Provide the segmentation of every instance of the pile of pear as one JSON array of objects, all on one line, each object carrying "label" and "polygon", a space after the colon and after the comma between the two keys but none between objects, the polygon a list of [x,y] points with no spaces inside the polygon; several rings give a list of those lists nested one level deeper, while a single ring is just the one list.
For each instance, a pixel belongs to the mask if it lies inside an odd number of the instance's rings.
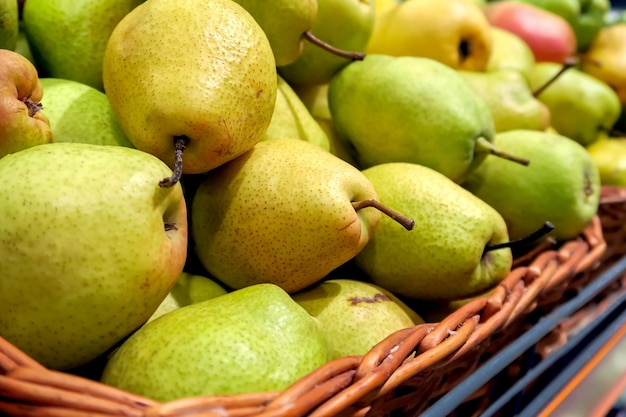
[{"label": "pile of pear", "polygon": [[549,239],[558,244],[578,237],[597,213],[601,185],[626,186],[626,145],[621,135],[626,104],[626,23],[610,20],[608,2],[563,17],[537,0],[532,11],[517,14],[537,26],[560,19],[560,29],[534,33],[552,41],[535,42],[518,31],[506,10],[496,13],[489,7],[517,7],[524,2],[461,0],[276,0],[122,0],[112,9],[105,0],[85,0],[80,7],[67,0],[0,0],[0,327],[0,335],[48,368],[77,373],[96,363],[99,381],[161,401],[194,396],[283,390],[312,371],[339,357],[363,355],[392,332],[440,319],[467,300],[488,293],[510,273],[514,257]]}]

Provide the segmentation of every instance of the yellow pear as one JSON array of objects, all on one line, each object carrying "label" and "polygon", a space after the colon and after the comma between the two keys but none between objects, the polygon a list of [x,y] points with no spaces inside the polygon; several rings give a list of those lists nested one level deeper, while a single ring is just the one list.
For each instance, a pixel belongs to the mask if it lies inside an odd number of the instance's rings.
[{"label": "yellow pear", "polygon": [[[251,15],[243,7],[231,0],[193,0],[182,2],[174,0],[151,0],[141,4],[125,16],[112,33],[105,52],[103,70],[104,86],[112,108],[122,128],[136,148],[159,157],[172,168],[191,174],[205,172],[245,152],[261,139],[270,122],[275,104],[277,79],[274,56],[267,37]],[[185,149],[183,166],[178,158]],[[171,183],[180,178],[172,178]]]},{"label": "yellow pear", "polygon": [[527,78],[530,70],[535,63],[535,59],[532,51],[528,44],[520,37],[512,32],[494,26],[491,28],[492,38],[492,50],[486,67],[486,71],[494,71],[504,69],[510,69],[518,71]]},{"label": "yellow pear", "polygon": [[377,17],[374,24],[374,29],[369,41],[367,52],[397,56],[419,56],[434,59],[451,67],[470,70],[485,70],[492,48],[492,38],[490,26],[480,6],[471,0],[406,0],[388,9]]},{"label": "yellow pear", "polygon": [[604,136],[587,146],[587,150],[598,168],[600,176],[600,181],[602,185],[608,185],[626,187],[626,138]]}]

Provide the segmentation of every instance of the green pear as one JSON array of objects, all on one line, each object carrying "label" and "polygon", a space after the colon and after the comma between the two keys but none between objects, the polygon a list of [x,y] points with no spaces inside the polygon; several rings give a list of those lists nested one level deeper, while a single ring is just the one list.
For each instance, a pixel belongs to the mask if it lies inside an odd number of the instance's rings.
[{"label": "green pear", "polygon": [[605,136],[592,143],[586,148],[598,168],[601,182],[602,185],[608,185],[613,186],[626,187],[626,138],[620,137],[613,137]]},{"label": "green pear", "polygon": [[191,229],[197,255],[206,270],[219,281],[234,289],[265,282],[276,284],[289,293],[296,292],[320,280],[331,271],[354,257],[365,245],[374,232],[381,218],[381,212],[373,207],[355,207],[356,203],[374,201],[377,197],[374,187],[359,170],[337,157],[313,144],[295,139],[261,141],[251,151],[208,173],[196,192],[191,208],[192,224]]},{"label": "green pear", "polygon": [[26,36],[24,29],[23,30],[24,25],[22,20],[20,20],[20,25],[16,45],[14,51],[18,53],[28,59],[34,66],[36,62],[31,50],[30,45]]},{"label": "green pear", "polygon": [[352,62],[340,71],[328,85],[328,102],[335,127],[361,169],[388,162],[409,162],[423,165],[442,173],[456,182],[461,182],[474,167],[480,164],[488,154],[493,152],[494,121],[487,103],[457,71],[437,61],[424,57],[375,55],[369,54],[364,60]]},{"label": "green pear", "polygon": [[[176,183],[181,173],[203,173],[244,153],[261,140],[271,120],[276,99],[277,77],[273,53],[265,34],[250,14],[238,4],[230,0],[190,0],[182,3],[176,0],[150,0],[139,5],[123,18],[112,33],[104,55],[103,72],[105,89],[115,115],[130,141],[139,149],[155,155],[176,171],[163,185]],[[181,155],[185,148],[184,164]]]},{"label": "green pear", "polygon": [[510,69],[518,71],[527,78],[531,68],[535,63],[534,55],[529,45],[523,39],[513,32],[494,26],[491,27],[492,39],[492,50],[487,63],[486,71],[493,71],[503,69]]},{"label": "green pear", "polygon": [[147,320],[166,296],[182,271],[187,249],[187,214],[181,187],[160,188],[155,182],[170,169],[154,156],[131,148],[74,143],[52,143],[29,148],[0,158],[0,234],[4,237],[0,242],[0,335],[45,366],[54,369],[70,369],[91,361],[108,350]]},{"label": "green pear", "polygon": [[28,59],[16,52],[4,49],[0,49],[0,98],[0,157],[34,146],[52,142],[52,132],[48,118],[41,109],[41,101],[43,94],[43,89],[36,68]]},{"label": "green pear", "polygon": [[[315,36],[333,47],[344,50],[364,53],[374,26],[375,10],[373,1],[365,0],[318,0],[318,13],[310,31]],[[279,65],[278,72],[292,85],[314,85],[328,82],[336,72],[352,61],[309,42],[304,44],[301,55],[296,61],[288,65]]]},{"label": "green pear", "polygon": [[283,390],[300,378],[316,369],[328,361],[327,342],[319,321],[311,316],[284,291],[273,284],[259,284],[242,289],[202,302],[182,307],[142,327],[123,343],[106,365],[101,378],[103,383],[160,401],[205,395],[224,395]]},{"label": "green pear", "polygon": [[72,0],[30,0],[23,6],[22,17],[25,32],[38,68],[42,68],[42,76],[75,80],[91,86],[99,90],[103,90],[102,69],[103,57],[107,42],[114,28],[125,15],[145,0],[120,0],[113,4],[107,0],[83,0],[79,2]]},{"label": "green pear", "polygon": [[14,50],[16,46],[19,30],[19,23],[18,2],[15,0],[0,0],[0,49]]},{"label": "green pear", "polygon": [[314,144],[330,152],[330,144],[329,139],[325,131],[313,116],[293,89],[282,77],[278,76],[276,101],[272,118],[264,136],[263,140],[284,139],[288,138],[295,139],[300,139]]},{"label": "green pear", "polygon": [[369,276],[372,282],[400,296],[421,300],[448,300],[468,297],[482,292],[498,283],[509,273],[512,263],[511,249],[507,247],[489,251],[490,246],[505,244],[509,239],[505,221],[499,213],[483,201],[439,172],[417,164],[394,162],[382,164],[363,170],[363,174],[373,183],[381,201],[415,220],[414,231],[407,233],[383,216],[374,236],[355,258],[355,264]]},{"label": "green pear", "polygon": [[318,15],[318,0],[276,0],[269,2],[262,0],[234,0],[248,11],[258,23],[266,34],[272,48],[277,66],[288,65],[300,57],[305,44],[304,33],[310,30]]},{"label": "green pear", "polygon": [[492,114],[496,132],[519,129],[544,130],[550,126],[550,112],[544,103],[534,97],[527,80],[519,71],[511,69],[503,69],[486,72],[470,71],[459,71],[464,77],[487,102]]},{"label": "green pear", "polygon": [[354,355],[364,355],[383,339],[396,331],[424,323],[422,318],[397,297],[389,291],[373,284],[356,280],[343,278],[335,278],[318,283],[311,287],[292,295],[293,299],[313,316],[319,320],[327,336],[330,359]]},{"label": "green pear", "polygon": [[44,92],[44,96],[41,101],[52,130],[54,142],[78,142],[102,145],[112,145],[133,147],[120,126],[112,110],[107,97],[103,92],[80,82],[66,79],[48,78],[40,78]]},{"label": "green pear", "polygon": [[[619,97],[607,84],[576,68],[569,68],[544,89],[537,94],[538,99],[544,103],[550,111],[551,119],[551,124],[559,133],[572,139],[586,146],[598,139],[602,133],[610,131],[613,126],[618,119],[621,109]],[[547,62],[542,62],[534,65],[529,74],[529,83],[532,91],[537,91],[562,70],[563,66],[559,64]]]},{"label": "green pear", "polygon": [[573,139],[558,134],[531,130],[514,130],[497,134],[495,142],[499,148],[525,156],[531,160],[530,166],[524,167],[501,163],[495,158],[487,160],[470,175],[463,186],[497,210],[505,218],[511,239],[519,239],[530,234],[547,221],[553,224],[554,230],[548,235],[559,241],[567,240],[576,238],[590,222],[597,212],[600,192],[600,180],[598,168],[585,148]]},{"label": "green pear", "polygon": [[147,322],[148,323],[166,314],[185,306],[198,303],[204,301],[226,294],[228,291],[220,284],[214,280],[208,277],[183,271],[177,280],[174,286]]}]

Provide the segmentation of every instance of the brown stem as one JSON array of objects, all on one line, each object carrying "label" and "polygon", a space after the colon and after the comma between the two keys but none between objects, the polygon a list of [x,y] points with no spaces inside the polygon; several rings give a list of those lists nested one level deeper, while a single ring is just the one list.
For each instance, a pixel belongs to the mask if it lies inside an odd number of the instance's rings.
[{"label": "brown stem", "polygon": [[408,230],[412,230],[414,226],[414,220],[394,210],[383,204],[379,201],[374,199],[366,199],[368,200],[363,200],[352,202],[352,204],[355,210],[359,210],[368,207],[372,207],[377,209],[397,222],[401,225]]},{"label": "brown stem", "polygon": [[577,65],[580,61],[579,57],[574,56],[567,59],[563,64],[560,70],[553,76],[549,79],[541,86],[531,94],[536,98],[549,86],[553,83],[564,73],[569,69]]},{"label": "brown stem", "polygon": [[529,235],[519,239],[513,241],[505,242],[500,244],[490,245],[485,246],[484,253],[494,250],[505,248],[510,248],[519,247],[534,242],[540,238],[551,232],[554,228],[554,226],[551,222],[547,221],[537,230]]},{"label": "brown stem", "polygon": [[351,60],[363,60],[365,57],[365,53],[353,51],[348,51],[337,48],[321,40],[314,35],[309,31],[305,31],[303,35],[306,40],[319,47],[329,52],[341,57]]},{"label": "brown stem", "polygon": [[175,156],[175,164],[172,175],[159,181],[158,185],[161,187],[170,187],[176,184],[180,179],[182,175],[183,159],[183,154],[184,150],[187,145],[189,140],[186,136],[174,136]]},{"label": "brown stem", "polygon": [[475,145],[475,153],[488,153],[495,156],[515,162],[521,165],[527,166],[531,163],[527,158],[519,157],[503,151],[497,148],[493,143],[488,141],[485,137],[482,136],[477,138]]},{"label": "brown stem", "polygon": [[29,116],[32,117],[39,111],[44,107],[41,103],[33,101],[30,97],[29,95],[28,97],[22,98],[19,100],[26,104],[28,111]]}]

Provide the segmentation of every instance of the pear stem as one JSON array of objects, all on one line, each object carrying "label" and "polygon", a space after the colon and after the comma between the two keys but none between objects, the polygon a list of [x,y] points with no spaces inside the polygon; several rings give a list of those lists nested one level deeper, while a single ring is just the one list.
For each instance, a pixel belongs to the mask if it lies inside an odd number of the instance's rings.
[{"label": "pear stem", "polygon": [[379,201],[375,199],[366,199],[368,200],[363,200],[352,202],[352,204],[355,210],[359,210],[368,207],[372,207],[377,209],[397,222],[409,231],[413,229],[414,225],[414,220],[394,210],[383,204]]},{"label": "pear stem", "polygon": [[335,47],[325,42],[318,38],[309,31],[305,31],[303,35],[306,40],[319,47],[327,51],[336,55],[353,61],[358,60],[363,60],[365,57],[365,53],[353,51],[348,51],[341,49]]},{"label": "pear stem", "polygon": [[546,89],[553,83],[564,73],[569,69],[577,65],[580,61],[579,57],[574,56],[567,59],[563,64],[560,70],[549,79],[542,85],[531,94],[536,98]]},{"label": "pear stem", "polygon": [[42,110],[43,106],[42,104],[34,101],[28,96],[29,97],[22,98],[19,100],[26,104],[28,111],[29,116],[32,117],[39,111]]},{"label": "pear stem", "polygon": [[494,245],[489,245],[485,246],[484,253],[494,250],[505,248],[510,248],[522,246],[530,243],[534,242],[540,238],[551,232],[554,228],[554,226],[551,222],[547,221],[540,228],[529,235],[525,237],[516,240]]},{"label": "pear stem", "polygon": [[189,140],[186,136],[174,136],[175,156],[175,164],[172,175],[159,181],[158,185],[161,187],[170,187],[176,184],[180,179],[182,175],[183,158],[183,154],[184,150],[187,145]]},{"label": "pear stem", "polygon": [[517,163],[526,166],[530,165],[530,160],[523,158],[510,154],[499,149],[492,143],[482,136],[477,139],[476,144],[476,148],[475,153],[479,153],[483,152],[503,158]]}]

